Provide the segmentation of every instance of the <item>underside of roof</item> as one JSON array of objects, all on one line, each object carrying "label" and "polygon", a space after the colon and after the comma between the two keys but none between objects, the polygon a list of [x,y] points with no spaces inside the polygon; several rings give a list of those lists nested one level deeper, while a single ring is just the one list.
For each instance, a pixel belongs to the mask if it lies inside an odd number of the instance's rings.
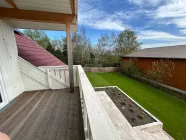
[{"label": "underside of roof", "polygon": [[78,4],[77,0],[0,0],[0,18],[10,21],[10,22],[14,28],[31,29],[36,29],[57,30],[66,30],[66,22],[71,22],[71,31],[75,32],[76,30],[77,32],[77,14],[78,8],[77,10]]},{"label": "underside of roof", "polygon": [[172,46],[164,47],[150,48],[144,49],[131,53],[127,55],[123,55],[122,57],[127,57],[144,58],[159,58],[176,59],[186,59],[186,45],[179,45],[177,46]]}]

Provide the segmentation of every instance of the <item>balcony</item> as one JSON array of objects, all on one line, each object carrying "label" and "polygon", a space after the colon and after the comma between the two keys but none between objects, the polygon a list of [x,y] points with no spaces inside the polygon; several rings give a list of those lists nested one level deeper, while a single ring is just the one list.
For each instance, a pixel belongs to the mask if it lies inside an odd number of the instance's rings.
[{"label": "balcony", "polygon": [[[82,139],[91,140],[121,140],[113,124],[98,97],[96,94],[83,69],[81,66],[74,66],[75,82],[76,89],[74,93],[70,93],[68,88],[53,90],[40,90],[28,92],[23,93],[15,99],[3,109],[0,113],[0,131],[5,133],[10,136],[11,139],[16,140],[22,140],[26,139],[35,140],[35,139],[54,140],[60,139],[65,140],[84,140]],[[68,79],[69,74],[67,67],[43,67],[41,71],[47,74],[48,79],[44,77],[48,83],[50,87],[53,87],[52,78],[56,79],[57,81],[62,82],[65,86],[69,86],[68,81],[65,84],[63,79],[59,78],[64,78]],[[64,74],[64,70],[66,75],[60,76],[60,71]],[[59,73],[58,75],[54,73]]]},{"label": "balcony", "polygon": [[[128,123],[126,119],[117,108],[115,104],[111,100],[104,92],[96,92],[87,77],[82,67],[78,65],[73,68],[74,73],[75,89],[75,93],[70,93],[68,79],[69,77],[68,66],[44,67],[36,69],[35,68],[34,73],[30,71],[29,75],[36,76],[41,80],[37,82],[42,82],[51,89],[43,90],[38,90],[29,92],[25,92],[20,95],[5,107],[0,113],[0,131],[6,133],[12,140],[36,140],[34,139],[55,140],[59,139],[62,140],[118,140],[124,139],[139,140],[150,140],[148,139],[157,140],[168,140],[173,139],[162,130],[162,122],[157,122],[150,124],[144,126],[146,127],[133,127]],[[21,60],[20,65],[21,72],[26,71],[25,67],[30,65],[22,65],[24,64]],[[28,78],[23,79],[28,87]],[[53,89],[51,88],[60,88],[58,89]]]},{"label": "balcony", "polygon": [[69,139],[84,140],[84,134],[81,109],[79,94],[78,88],[76,88],[74,93],[72,95],[67,91],[70,89],[54,90],[46,90],[31,92],[26,92],[17,97],[16,102],[10,107],[0,114],[0,130],[10,136],[14,140],[22,140],[27,139],[34,140],[38,139],[51,140],[58,140],[56,139],[65,140]]}]

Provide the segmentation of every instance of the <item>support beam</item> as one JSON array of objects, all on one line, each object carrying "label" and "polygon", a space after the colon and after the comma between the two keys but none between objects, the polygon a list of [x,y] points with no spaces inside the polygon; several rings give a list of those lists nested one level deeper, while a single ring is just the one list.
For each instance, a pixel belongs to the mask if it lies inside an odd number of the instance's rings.
[{"label": "support beam", "polygon": [[72,43],[70,31],[70,23],[66,23],[66,31],[67,45],[68,59],[69,74],[70,87],[70,91],[73,92],[74,92],[74,80],[73,65],[73,58],[72,47]]},{"label": "support beam", "polygon": [[6,8],[0,7],[0,19],[12,20],[16,20],[31,21],[38,22],[51,23],[55,23],[66,24],[68,21],[68,23],[72,23],[72,22],[75,17],[75,15],[71,14],[56,13],[50,12],[36,11],[30,10],[26,10],[10,8]]},{"label": "support beam", "polygon": [[5,0],[10,6],[16,9],[17,9],[17,7],[15,3],[14,4],[13,0]]},{"label": "support beam", "polygon": [[71,6],[72,14],[75,14],[75,0],[71,0]]}]

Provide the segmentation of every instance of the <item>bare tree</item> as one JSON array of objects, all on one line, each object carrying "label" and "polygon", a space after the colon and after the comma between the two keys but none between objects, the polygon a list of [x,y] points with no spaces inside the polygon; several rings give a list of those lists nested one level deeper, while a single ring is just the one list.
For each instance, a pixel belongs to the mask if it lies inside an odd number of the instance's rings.
[{"label": "bare tree", "polygon": [[87,37],[86,32],[84,28],[81,28],[80,32],[76,33],[73,33],[72,38],[73,52],[74,64],[77,64],[84,65],[87,60],[88,60],[90,56],[90,52],[91,46],[90,39]]},{"label": "bare tree", "polygon": [[97,46],[96,55],[98,59],[98,63],[103,65],[104,66],[111,66],[116,63],[120,63],[117,61],[119,61],[118,56],[115,55],[114,50],[114,49],[116,45],[116,36],[113,32],[111,35],[106,34],[104,35],[100,35],[102,36],[98,39]]}]

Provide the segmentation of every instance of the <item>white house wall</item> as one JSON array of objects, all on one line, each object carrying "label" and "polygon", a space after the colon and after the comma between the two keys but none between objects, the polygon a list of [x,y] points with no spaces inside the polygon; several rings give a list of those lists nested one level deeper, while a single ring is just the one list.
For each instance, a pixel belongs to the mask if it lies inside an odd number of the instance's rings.
[{"label": "white house wall", "polygon": [[2,20],[0,20],[0,67],[3,79],[5,90],[6,93],[8,98],[8,101],[10,101],[19,95],[23,92],[24,92],[24,86],[23,82],[19,68],[18,61],[18,53],[17,49],[16,42],[13,29],[9,22]]}]

